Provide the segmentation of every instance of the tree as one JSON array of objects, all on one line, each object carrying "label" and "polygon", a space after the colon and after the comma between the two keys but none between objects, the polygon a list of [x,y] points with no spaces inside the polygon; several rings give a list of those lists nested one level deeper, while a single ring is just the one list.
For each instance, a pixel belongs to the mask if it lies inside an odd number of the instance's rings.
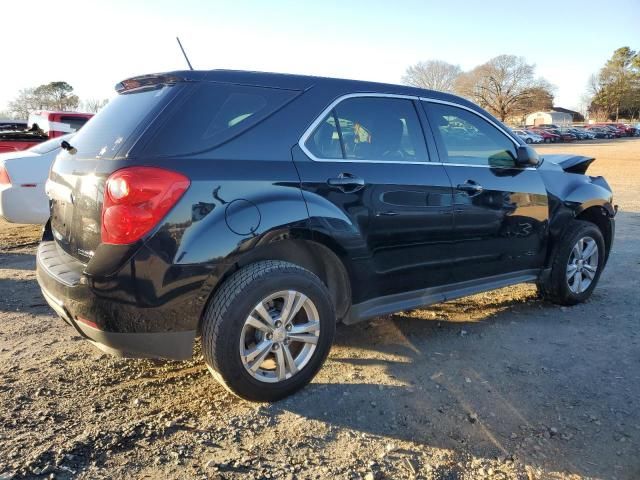
[{"label": "tree", "polygon": [[85,99],[81,104],[81,111],[89,113],[96,113],[106,105],[109,101],[109,99],[103,99],[101,100],[93,98]]},{"label": "tree", "polygon": [[552,86],[544,80],[535,78],[535,65],[527,64],[524,58],[511,55],[500,55],[464,74],[459,77],[456,83],[456,92],[468,98],[494,114],[502,121],[534,110],[540,105],[552,105],[553,96],[552,91]]},{"label": "tree", "polygon": [[438,60],[432,60],[424,62],[420,62],[407,68],[405,74],[402,79],[402,82],[407,85],[428,89],[446,92],[453,92],[455,83],[462,72],[459,66],[450,64],[446,62]]},{"label": "tree", "polygon": [[632,50],[628,47],[621,47],[616,50],[597,75],[591,75],[588,84],[588,92],[591,96],[591,104],[589,108],[591,115],[599,119],[614,119],[618,121],[621,116],[634,117],[640,114],[640,53]]},{"label": "tree", "polygon": [[14,100],[9,102],[8,107],[13,114],[15,118],[23,119],[26,120],[31,111],[39,109],[40,105],[35,97],[34,88],[26,88],[19,91],[18,95]]},{"label": "tree", "polygon": [[77,108],[79,104],[79,99],[77,95],[73,94],[73,87],[66,82],[58,81],[37,87],[34,92],[36,96],[40,98],[44,106],[43,108],[61,111],[72,110]]},{"label": "tree", "polygon": [[35,110],[49,110],[66,111],[76,109],[79,103],[79,99],[77,95],[73,94],[73,87],[65,82],[53,82],[33,88],[27,88],[20,90],[18,95],[14,100],[9,103],[9,108],[16,117],[26,119],[31,112]]}]

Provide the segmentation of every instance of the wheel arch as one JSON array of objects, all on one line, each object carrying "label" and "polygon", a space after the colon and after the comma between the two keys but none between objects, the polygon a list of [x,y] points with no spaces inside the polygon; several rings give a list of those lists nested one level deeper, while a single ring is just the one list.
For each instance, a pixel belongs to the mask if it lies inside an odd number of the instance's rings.
[{"label": "wheel arch", "polygon": [[340,251],[336,252],[328,246],[308,238],[298,238],[286,238],[267,243],[257,245],[246,253],[236,256],[228,265],[225,271],[219,276],[215,286],[210,292],[199,321],[199,330],[206,307],[215,293],[234,272],[250,264],[265,260],[277,260],[289,262],[304,268],[318,276],[328,289],[335,308],[337,321],[345,317],[351,305],[351,282],[347,266],[341,259]]},{"label": "wheel arch", "polygon": [[608,259],[613,241],[614,232],[612,223],[610,219],[613,217],[612,210],[608,210],[607,205],[596,204],[583,209],[576,213],[575,219],[586,221],[595,224],[602,234],[605,242],[605,263]]}]

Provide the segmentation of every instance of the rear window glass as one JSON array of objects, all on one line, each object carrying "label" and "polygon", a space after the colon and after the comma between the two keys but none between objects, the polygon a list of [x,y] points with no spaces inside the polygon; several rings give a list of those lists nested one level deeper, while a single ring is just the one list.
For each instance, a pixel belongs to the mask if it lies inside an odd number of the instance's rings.
[{"label": "rear window glass", "polygon": [[145,150],[146,154],[163,156],[194,153],[211,149],[230,139],[258,123],[282,106],[300,92],[271,88],[203,82],[189,87],[182,100],[177,100],[166,115],[166,121],[157,123]]},{"label": "rear window glass", "polygon": [[66,116],[62,116],[59,122],[70,126],[71,131],[76,131],[80,129],[88,120],[88,119],[84,117]]},{"label": "rear window glass", "polygon": [[73,145],[82,157],[113,157],[118,151],[122,145],[153,109],[168,96],[168,92],[173,86],[165,86],[157,89],[123,93],[110,100],[108,104],[89,120],[87,124],[77,132],[73,140]]}]

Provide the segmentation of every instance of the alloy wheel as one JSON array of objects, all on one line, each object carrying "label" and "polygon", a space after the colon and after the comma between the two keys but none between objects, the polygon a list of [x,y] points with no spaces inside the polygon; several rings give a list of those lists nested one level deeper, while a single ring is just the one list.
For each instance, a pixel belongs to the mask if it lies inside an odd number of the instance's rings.
[{"label": "alloy wheel", "polygon": [[595,277],[598,267],[599,255],[597,243],[593,238],[586,236],[579,239],[574,246],[570,255],[566,270],[566,280],[570,290],[574,293],[579,294],[588,289]]},{"label": "alloy wheel", "polygon": [[302,293],[294,290],[286,290],[271,294],[256,305],[245,321],[240,338],[240,353],[242,362],[247,372],[254,378],[262,382],[273,383],[284,381],[292,377],[307,365],[315,352],[320,332],[320,321],[318,311],[313,302]]}]

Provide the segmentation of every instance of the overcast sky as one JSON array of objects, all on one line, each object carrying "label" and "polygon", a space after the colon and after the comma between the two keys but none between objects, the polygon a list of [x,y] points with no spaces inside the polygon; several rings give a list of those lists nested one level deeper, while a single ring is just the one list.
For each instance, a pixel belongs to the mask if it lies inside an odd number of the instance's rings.
[{"label": "overcast sky", "polygon": [[640,0],[614,0],[507,1],[489,0],[476,1],[342,0],[303,1],[253,0],[212,1],[74,1],[57,2],[30,0],[3,2],[0,28],[2,43],[0,86],[0,111],[23,88],[60,80],[69,82],[81,98],[108,98],[117,82],[133,75],[186,68],[174,37],[179,34],[195,69],[231,68],[309,74],[399,83],[406,67],[421,60],[441,59],[468,69],[502,53],[523,56],[537,67],[536,72],[556,86],[556,107],[577,108],[590,74],[597,71],[618,46],[640,49]]}]

